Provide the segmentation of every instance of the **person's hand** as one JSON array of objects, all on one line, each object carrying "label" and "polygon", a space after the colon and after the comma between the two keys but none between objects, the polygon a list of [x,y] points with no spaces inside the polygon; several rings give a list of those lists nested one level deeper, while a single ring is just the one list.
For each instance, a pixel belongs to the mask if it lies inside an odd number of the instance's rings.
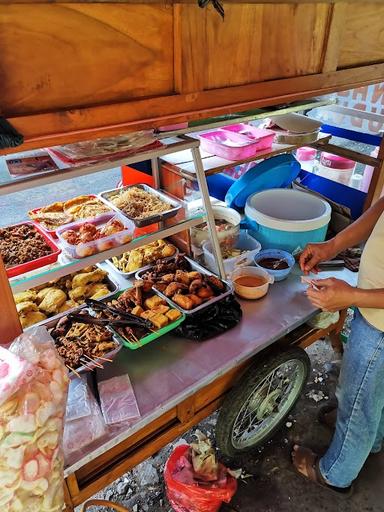
[{"label": "person's hand", "polygon": [[306,292],[307,295],[312,304],[323,311],[334,312],[347,308],[353,305],[353,300],[355,288],[344,281],[334,278],[327,278],[329,279],[312,280],[312,284],[317,288],[309,287]]},{"label": "person's hand", "polygon": [[320,243],[314,243],[308,244],[304,250],[300,255],[299,260],[300,267],[302,271],[306,274],[310,272],[318,273],[316,266],[320,263],[331,259],[335,256],[335,252],[332,240],[329,241]]}]

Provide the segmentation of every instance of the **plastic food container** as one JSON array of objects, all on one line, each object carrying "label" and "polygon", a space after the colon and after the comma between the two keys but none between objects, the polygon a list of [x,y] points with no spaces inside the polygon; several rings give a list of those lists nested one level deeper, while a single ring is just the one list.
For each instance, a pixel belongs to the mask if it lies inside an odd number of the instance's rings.
[{"label": "plastic food container", "polygon": [[[244,267],[238,268],[232,273],[231,278],[234,288],[236,294],[245,299],[259,299],[263,297],[267,294],[270,284],[273,284],[274,279],[269,273],[264,270],[260,268],[248,266],[249,267]],[[257,286],[248,286],[240,284],[237,280],[242,277],[257,278],[263,281]]]},{"label": "plastic food container", "polygon": [[38,226],[34,222],[28,221],[23,222],[19,223],[6,227],[12,227],[22,225],[30,225],[43,237],[47,244],[51,247],[52,251],[51,253],[47,255],[30,261],[25,263],[8,268],[6,271],[8,278],[11,278],[45,266],[56,262],[61,251],[52,238]]},{"label": "plastic food container", "polygon": [[331,207],[327,202],[311,194],[291,189],[271,189],[251,195],[247,200],[245,210],[248,227],[255,235],[264,248],[282,249],[292,253],[299,249],[303,249],[308,243],[324,241],[331,215]]},{"label": "plastic food container", "polygon": [[[164,220],[176,216],[178,212],[183,206],[182,202],[172,197],[145,184],[137,184],[102,192],[98,195],[104,202],[106,204],[113,209],[121,213],[130,220],[138,227],[144,227]],[[125,191],[133,187],[139,188],[158,197],[163,201],[170,204],[173,207],[168,210],[142,219],[136,219],[128,215],[122,210],[117,207],[110,199],[113,196],[120,192]]]},{"label": "plastic food container", "polygon": [[[246,251],[239,255],[224,259],[223,261],[226,274],[229,275],[237,266],[243,266],[252,265],[254,256],[261,250],[261,244],[245,230],[241,230],[238,240],[233,247],[239,249]],[[219,272],[214,254],[213,255],[212,243],[208,241],[203,244],[203,250],[205,263],[211,271],[217,273]]]},{"label": "plastic food container", "polygon": [[[44,232],[48,233],[51,237],[56,238],[57,238],[57,234],[56,233],[57,229],[60,229],[69,224],[64,224],[59,227],[59,228],[52,230],[50,230],[46,228],[39,222],[35,220],[33,221],[35,225],[39,226]],[[36,208],[32,210],[31,211],[32,214],[35,214],[39,212],[43,207],[39,207],[41,208]],[[87,196],[91,199],[96,199],[97,197],[98,196],[92,194]],[[101,214],[91,218],[96,219],[104,214],[107,212],[105,212]],[[87,219],[81,219],[82,222],[89,220]]]},{"label": "plastic food container", "polygon": [[260,151],[270,149],[272,146],[275,135],[274,131],[262,128],[258,128],[244,123],[227,126],[220,129],[225,132],[230,131],[244,136],[253,141],[256,145],[257,151]]},{"label": "plastic food container", "polygon": [[351,179],[354,172],[356,166],[356,162],[346,158],[326,152],[322,152],[320,156],[320,163],[317,170],[316,174],[345,185],[348,185]]},{"label": "plastic food container", "polygon": [[[186,315],[190,315],[202,310],[230,295],[233,293],[233,288],[231,284],[227,281],[222,280],[226,287],[226,290],[221,294],[213,298],[191,310],[186,310],[181,307],[175,303],[161,292],[155,288],[153,288],[154,292],[159,296],[168,302],[173,308],[177,309]],[[191,269],[199,272],[205,274],[212,275],[212,273],[194,261],[187,257],[185,259],[189,262]],[[142,280],[142,274],[153,267],[149,267],[149,269],[138,271],[136,274],[136,279]]]},{"label": "plastic food container", "polygon": [[[135,228],[133,222],[128,220],[122,215],[112,212],[91,220],[85,221],[78,221],[67,225],[57,230],[57,235],[61,244],[65,250],[74,259],[87,257],[88,256],[126,244],[131,241]],[[63,237],[63,233],[69,230],[77,231],[86,223],[92,224],[99,228],[103,227],[106,224],[113,219],[119,220],[125,227],[124,230],[102,238],[85,243],[81,243],[77,245],[69,244]]]},{"label": "plastic food container", "polygon": [[[219,226],[216,226],[218,237],[220,244],[230,246],[234,246],[237,241],[240,231],[241,215],[236,210],[222,206],[213,206],[213,212],[215,220],[224,220],[231,224],[234,227],[224,230],[219,230]],[[196,247],[201,247],[204,242],[209,239],[209,232],[204,222],[204,227],[200,227],[198,226],[191,228],[191,232],[192,244]]]},{"label": "plastic food container", "polygon": [[[171,331],[177,328],[185,319],[185,315],[183,313],[180,318],[164,327],[153,332],[147,335],[140,339],[138,343],[132,343],[123,337],[112,328],[109,328],[114,335],[124,347],[134,350],[138,349],[152,342]],[[108,298],[108,302],[112,300],[116,299],[126,290],[122,290],[112,296]],[[103,298],[103,302],[107,302],[107,300]]]},{"label": "plastic food container", "polygon": [[[259,129],[246,125],[240,124],[218,130],[200,135],[201,145],[202,150],[228,160],[240,160],[253,157],[259,151],[271,147],[275,133],[269,130]],[[242,134],[246,129],[247,135]]]},{"label": "plastic food container", "polygon": [[[295,264],[295,258],[288,252],[281,250],[273,249],[268,250],[261,250],[258,254],[254,256],[254,262],[257,268],[267,271],[273,277],[275,282],[284,280],[288,276]],[[285,269],[272,269],[259,265],[260,261],[267,258],[282,259],[287,263],[288,267]]]}]

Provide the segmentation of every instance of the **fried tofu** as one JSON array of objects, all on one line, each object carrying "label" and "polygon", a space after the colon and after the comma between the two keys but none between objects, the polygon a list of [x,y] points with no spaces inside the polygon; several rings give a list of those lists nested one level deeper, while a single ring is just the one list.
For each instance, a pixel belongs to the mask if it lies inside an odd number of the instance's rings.
[{"label": "fried tofu", "polygon": [[156,328],[160,329],[168,325],[169,321],[169,319],[165,315],[158,313],[156,314],[155,312],[154,316],[150,317],[150,321],[154,324]]},{"label": "fried tofu", "polygon": [[167,319],[168,317],[169,322],[173,322],[179,319],[181,316],[182,315],[180,311],[175,309],[170,309],[166,314]]},{"label": "fried tofu", "polygon": [[140,306],[135,306],[132,310],[131,312],[132,314],[140,317],[144,311],[142,307]]},{"label": "fried tofu", "polygon": [[160,297],[156,295],[153,295],[153,296],[145,300],[144,304],[147,309],[152,309],[157,306],[164,304],[165,304],[165,300]]},{"label": "fried tofu", "polygon": [[153,308],[152,309],[153,312],[161,314],[166,314],[170,309],[170,307],[166,305],[161,304]]}]

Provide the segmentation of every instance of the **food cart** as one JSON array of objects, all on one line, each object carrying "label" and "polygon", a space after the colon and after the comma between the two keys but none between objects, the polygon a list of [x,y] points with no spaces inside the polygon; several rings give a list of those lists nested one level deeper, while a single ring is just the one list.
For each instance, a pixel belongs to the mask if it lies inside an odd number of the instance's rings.
[{"label": "food cart", "polygon": [[[151,160],[156,188],[163,184],[158,159],[182,151],[190,151],[194,173],[203,199],[204,213],[188,212],[159,224],[158,229],[127,243],[81,259],[60,262],[9,279],[2,263],[0,267],[2,310],[0,321],[0,341],[6,344],[22,331],[12,294],[70,274],[144,244],[190,230],[206,217],[219,271],[224,278],[223,266],[206,179],[207,175],[221,171],[229,162],[217,162],[207,169],[201,157],[198,140],[190,136],[191,132],[217,127],[230,123],[254,120],[278,113],[303,111],[329,101],[311,97],[384,80],[384,57],[381,40],[384,8],[380,2],[361,3],[355,2],[225,2],[225,22],[213,8],[200,9],[193,0],[178,2],[38,2],[32,1],[0,2],[0,74],[2,86],[1,114],[25,137],[17,152],[185,123],[159,136],[163,146],[137,154],[74,166],[16,180],[6,179],[0,183],[1,196],[147,159]],[[218,442],[224,453],[231,456],[255,447],[272,435],[293,407],[307,379],[309,364],[303,349],[325,335],[339,333],[344,319],[326,329],[311,329],[305,323],[318,312],[308,303],[298,276],[294,274],[274,287],[261,303],[242,301],[243,318],[235,328],[202,344],[190,342],[167,335],[136,352],[121,351],[112,364],[103,370],[111,375],[130,374],[142,416],[128,427],[123,425],[67,463],[65,486],[67,510],[71,510],[218,408],[228,396],[217,429]],[[375,167],[366,202],[366,208],[380,195],[384,180],[384,143],[376,158],[332,147],[334,151]],[[296,150],[298,145],[277,145],[259,156],[263,158]],[[354,276],[345,270],[337,275],[354,284]],[[321,137],[314,145],[329,144],[329,137]],[[17,150],[6,147],[0,151],[4,156]]]}]

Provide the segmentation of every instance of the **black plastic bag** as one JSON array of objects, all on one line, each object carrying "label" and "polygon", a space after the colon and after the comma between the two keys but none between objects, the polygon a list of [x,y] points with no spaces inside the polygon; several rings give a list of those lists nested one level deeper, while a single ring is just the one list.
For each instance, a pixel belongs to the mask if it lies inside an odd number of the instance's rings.
[{"label": "black plastic bag", "polygon": [[204,341],[221,334],[235,327],[240,321],[242,317],[242,312],[241,307],[233,295],[231,295],[207,308],[194,314],[188,315],[183,323],[174,331],[176,335],[195,341]]}]

